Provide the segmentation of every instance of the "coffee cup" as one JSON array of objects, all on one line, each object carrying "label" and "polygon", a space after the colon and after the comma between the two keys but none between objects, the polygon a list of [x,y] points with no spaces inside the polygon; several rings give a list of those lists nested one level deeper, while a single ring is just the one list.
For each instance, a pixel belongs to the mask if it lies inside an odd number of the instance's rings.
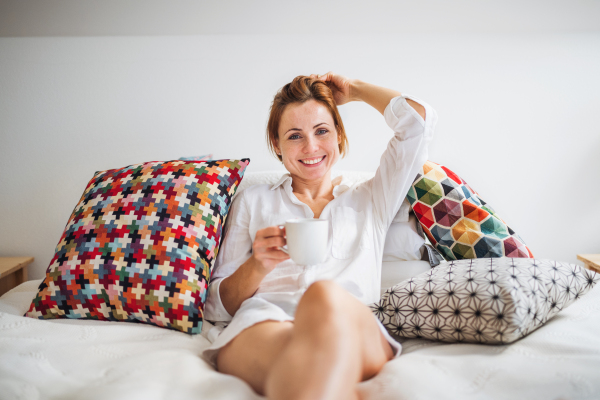
[{"label": "coffee cup", "polygon": [[297,264],[307,266],[319,264],[325,260],[328,253],[328,243],[329,221],[325,220],[310,218],[300,218],[288,220],[285,223],[287,247],[280,247],[280,249],[290,255],[291,259]]}]

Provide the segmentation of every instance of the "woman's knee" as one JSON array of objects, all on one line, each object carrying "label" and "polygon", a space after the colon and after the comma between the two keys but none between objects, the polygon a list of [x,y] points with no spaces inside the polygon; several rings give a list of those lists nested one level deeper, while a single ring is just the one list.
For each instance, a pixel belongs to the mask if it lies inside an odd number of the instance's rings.
[{"label": "woman's knee", "polygon": [[344,308],[344,298],[347,294],[342,287],[330,280],[322,280],[314,283],[308,287],[300,301],[299,307],[303,306],[305,308],[314,308],[314,312],[321,314],[334,314],[340,311]]},{"label": "woman's knee", "polygon": [[301,326],[304,325],[310,325],[312,329],[317,329],[324,332],[337,333],[342,333],[352,327],[355,319],[352,310],[351,303],[353,299],[351,295],[345,291],[342,287],[332,281],[324,280],[313,283],[306,291],[301,299],[296,312],[296,324]]},{"label": "woman's knee", "polygon": [[316,282],[308,288],[303,297],[305,301],[303,309],[297,311],[297,321],[298,314],[302,314],[306,320],[310,320],[310,325],[314,331],[313,334],[320,332],[324,335],[314,335],[326,342],[330,334],[335,335],[338,344],[343,341],[349,346],[359,351],[363,370],[362,379],[364,380],[374,376],[393,355],[392,349],[383,335],[375,318],[368,308],[361,303],[341,286],[332,281],[325,280]]}]

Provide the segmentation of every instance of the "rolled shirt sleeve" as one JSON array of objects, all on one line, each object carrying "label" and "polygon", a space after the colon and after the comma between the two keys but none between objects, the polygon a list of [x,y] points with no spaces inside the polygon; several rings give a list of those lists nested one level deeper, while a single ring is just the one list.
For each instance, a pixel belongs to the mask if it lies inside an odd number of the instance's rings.
[{"label": "rolled shirt sleeve", "polygon": [[227,311],[222,303],[220,296],[219,290],[221,282],[224,278],[218,279],[213,279],[210,284],[208,290],[207,300],[205,304],[204,312],[204,316],[206,320],[213,321],[229,321],[233,318]]},{"label": "rolled shirt sleeve", "polygon": [[211,321],[231,321],[232,317],[225,308],[220,297],[220,285],[222,281],[232,274],[244,263],[251,257],[252,241],[249,231],[249,224],[250,216],[246,204],[244,190],[238,194],[233,203],[225,225],[224,236],[211,277],[204,309],[204,319]]},{"label": "rolled shirt sleeve", "polygon": [[[405,94],[392,99],[384,111],[384,118],[389,127],[394,131],[394,135],[381,158],[380,164],[372,181],[372,198],[375,221],[381,229],[387,230],[403,202],[414,179],[428,157],[428,144],[432,139],[437,117],[435,110],[424,102],[414,97]],[[425,121],[408,103],[405,99],[410,99],[422,105],[425,109]]]}]

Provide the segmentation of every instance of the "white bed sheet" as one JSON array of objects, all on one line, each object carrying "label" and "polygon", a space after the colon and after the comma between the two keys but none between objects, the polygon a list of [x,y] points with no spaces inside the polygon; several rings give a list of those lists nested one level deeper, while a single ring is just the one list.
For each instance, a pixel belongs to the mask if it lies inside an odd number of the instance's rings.
[{"label": "white bed sheet", "polygon": [[[201,335],[193,336],[144,324],[73,320],[36,320],[22,316],[28,307],[40,281],[29,281],[0,298],[0,399],[237,399],[260,399],[242,380],[216,372],[197,355],[210,343]],[[510,345],[496,346],[465,344],[445,344],[419,340],[405,340],[402,356],[388,363],[376,378],[359,385],[364,399],[529,399],[600,399],[600,286],[596,288],[562,312],[545,326],[523,339]]]}]

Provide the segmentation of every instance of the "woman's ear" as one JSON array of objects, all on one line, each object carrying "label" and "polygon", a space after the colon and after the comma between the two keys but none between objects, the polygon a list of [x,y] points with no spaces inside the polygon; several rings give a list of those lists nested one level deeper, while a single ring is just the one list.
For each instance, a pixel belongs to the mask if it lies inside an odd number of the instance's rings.
[{"label": "woman's ear", "polygon": [[276,140],[273,142],[273,146],[277,155],[281,156],[281,151],[278,144],[278,140]]}]

